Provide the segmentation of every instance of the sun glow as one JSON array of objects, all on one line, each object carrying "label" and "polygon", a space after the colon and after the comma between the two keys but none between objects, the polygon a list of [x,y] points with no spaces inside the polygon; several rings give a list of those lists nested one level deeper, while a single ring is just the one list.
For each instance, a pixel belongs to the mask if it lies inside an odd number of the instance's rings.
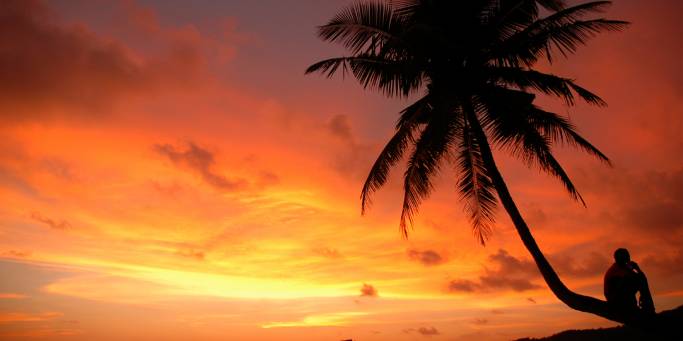
[{"label": "sun glow", "polygon": [[334,326],[344,326],[353,323],[355,318],[369,315],[368,313],[358,312],[340,312],[338,313],[326,314],[307,316],[302,321],[282,322],[273,322],[262,325],[262,328],[271,328],[294,327],[311,327]]}]

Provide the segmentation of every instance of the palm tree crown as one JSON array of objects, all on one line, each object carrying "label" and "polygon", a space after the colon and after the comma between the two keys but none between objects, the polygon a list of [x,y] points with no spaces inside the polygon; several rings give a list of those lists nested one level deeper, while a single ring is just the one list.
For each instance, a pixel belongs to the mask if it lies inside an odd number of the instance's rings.
[{"label": "palm tree crown", "polygon": [[483,244],[490,234],[497,202],[495,193],[501,194],[492,172],[498,172],[491,156],[489,143],[558,178],[572,197],[583,204],[583,199],[552,152],[553,144],[562,143],[577,147],[608,163],[608,158],[579,134],[566,117],[540,108],[533,103],[537,94],[559,97],[572,106],[577,98],[595,105],[606,105],[601,98],[567,78],[534,70],[533,66],[543,57],[551,62],[558,55],[567,56],[599,32],[621,30],[628,22],[599,18],[583,19],[586,15],[600,13],[609,5],[610,1],[598,1],[567,7],[563,0],[476,0],[460,1],[418,0],[399,0],[387,2],[357,2],[342,10],[325,25],[319,27],[319,35],[323,40],[343,44],[350,52],[350,56],[324,60],[310,66],[305,73],[320,72],[328,76],[350,73],[365,87],[378,90],[390,97],[405,97],[421,93],[418,100],[401,111],[393,135],[372,167],[361,193],[363,213],[369,207],[371,194],[385,184],[389,171],[408,151],[410,155],[404,177],[404,196],[400,227],[405,236],[419,205],[432,189],[431,179],[437,172],[444,159],[453,160],[459,176],[458,187],[477,238]]}]

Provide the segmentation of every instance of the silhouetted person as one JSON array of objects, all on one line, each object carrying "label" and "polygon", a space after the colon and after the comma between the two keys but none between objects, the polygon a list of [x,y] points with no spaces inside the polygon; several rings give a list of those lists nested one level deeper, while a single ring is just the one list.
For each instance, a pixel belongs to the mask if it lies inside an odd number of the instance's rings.
[{"label": "silhouetted person", "polygon": [[[604,278],[604,294],[609,304],[618,312],[629,315],[640,312],[647,313],[654,313],[655,310],[645,274],[640,269],[636,262],[631,261],[629,251],[623,248],[619,248],[614,253],[615,262],[607,271]],[[639,301],[636,300],[636,293],[640,293],[640,297]]]}]

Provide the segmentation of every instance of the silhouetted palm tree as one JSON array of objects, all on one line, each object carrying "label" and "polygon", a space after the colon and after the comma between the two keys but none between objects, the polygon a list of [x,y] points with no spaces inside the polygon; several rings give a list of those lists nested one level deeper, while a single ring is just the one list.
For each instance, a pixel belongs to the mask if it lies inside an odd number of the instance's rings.
[{"label": "silhouetted palm tree", "polygon": [[346,7],[318,30],[322,40],[343,44],[350,52],[350,56],[323,60],[309,67],[305,73],[320,72],[329,77],[340,71],[344,74],[350,72],[364,87],[378,90],[390,97],[406,97],[423,90],[423,95],[414,103],[401,111],[393,136],[378,157],[362,189],[362,213],[368,208],[371,194],[385,184],[390,169],[410,149],[410,155],[404,177],[404,198],[399,227],[405,236],[420,203],[432,190],[431,178],[437,173],[443,159],[453,159],[459,175],[458,186],[477,239],[484,244],[490,233],[498,197],[552,292],[569,307],[624,323],[625,317],[609,309],[605,301],[575,293],[562,282],[539,248],[510,194],[494,160],[490,146],[497,147],[558,178],[573,199],[584,203],[577,189],[552,153],[552,145],[561,143],[577,147],[609,164],[608,158],[579,134],[567,118],[534,105],[535,93],[562,98],[568,105],[573,105],[577,97],[591,104],[603,106],[606,102],[570,79],[534,70],[533,66],[541,57],[551,61],[558,54],[567,57],[590,38],[603,31],[618,31],[626,26],[627,22],[602,18],[584,19],[586,15],[602,12],[611,2],[598,1],[567,7],[563,0],[397,0],[389,2],[359,2]]}]

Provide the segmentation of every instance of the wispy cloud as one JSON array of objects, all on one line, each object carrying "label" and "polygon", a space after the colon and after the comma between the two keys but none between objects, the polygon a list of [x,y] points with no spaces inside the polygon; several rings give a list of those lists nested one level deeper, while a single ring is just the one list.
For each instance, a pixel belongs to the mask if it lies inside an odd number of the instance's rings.
[{"label": "wispy cloud", "polygon": [[0,323],[21,322],[30,322],[52,320],[61,317],[63,314],[59,312],[50,312],[34,313],[12,312],[0,312]]},{"label": "wispy cloud", "polygon": [[55,220],[51,218],[46,217],[41,214],[37,212],[32,212],[30,217],[36,221],[46,225],[52,229],[59,230],[64,230],[72,228],[71,224],[65,220]]},{"label": "wispy cloud", "polygon": [[426,337],[437,336],[441,334],[438,329],[432,326],[428,327],[420,326],[422,327],[404,329],[403,332],[407,334],[416,333],[422,336]]},{"label": "wispy cloud", "polygon": [[247,180],[240,178],[229,178],[221,174],[217,173],[213,170],[215,163],[215,158],[214,154],[190,141],[185,148],[179,148],[169,144],[158,144],[154,146],[155,151],[162,155],[167,157],[174,165],[187,168],[196,173],[208,184],[219,190],[232,191],[243,189],[247,186]]},{"label": "wispy cloud", "polygon": [[312,250],[314,253],[327,258],[334,259],[338,259],[342,257],[342,256],[338,249],[326,247],[317,247]]}]

